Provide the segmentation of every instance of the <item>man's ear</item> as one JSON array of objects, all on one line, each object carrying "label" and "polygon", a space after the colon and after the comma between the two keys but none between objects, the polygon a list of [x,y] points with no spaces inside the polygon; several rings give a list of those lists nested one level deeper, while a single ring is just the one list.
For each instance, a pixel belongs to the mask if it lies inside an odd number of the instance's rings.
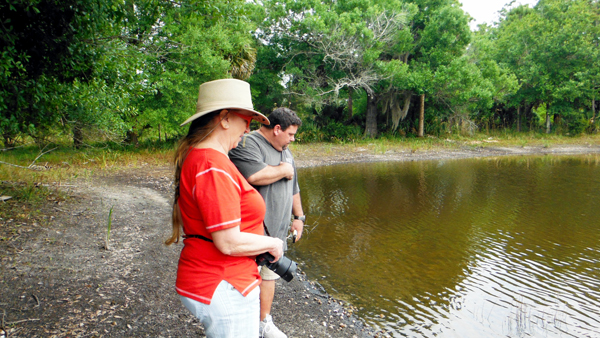
[{"label": "man's ear", "polygon": [[275,125],[273,129],[273,132],[275,136],[278,136],[282,131],[281,126],[279,125]]}]

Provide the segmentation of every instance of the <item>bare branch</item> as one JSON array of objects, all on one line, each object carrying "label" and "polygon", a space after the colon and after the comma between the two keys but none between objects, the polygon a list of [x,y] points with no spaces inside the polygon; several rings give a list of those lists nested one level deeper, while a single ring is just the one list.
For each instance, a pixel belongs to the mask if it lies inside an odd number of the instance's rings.
[{"label": "bare branch", "polygon": [[[39,158],[45,154],[46,154],[57,149],[59,147],[56,147],[52,149],[45,152],[42,152],[35,158],[29,166],[29,168],[31,168]],[[45,149],[47,145],[43,148]],[[43,149],[41,150],[43,151]]]},{"label": "bare branch", "polygon": [[18,165],[2,161],[0,161],[0,164],[3,164],[16,167],[25,169],[29,169],[36,170],[34,169],[29,167],[23,166]]},{"label": "bare branch", "polygon": [[42,156],[48,153],[57,149],[59,147],[56,147],[50,150],[44,152],[43,150],[48,146],[46,145],[40,152],[40,154],[33,160],[29,166],[25,166],[17,165],[12,163],[1,161],[0,160],[0,164],[3,164],[20,168],[24,169],[35,170],[39,170],[39,166],[34,165],[37,160]]},{"label": "bare branch", "polygon": [[[357,88],[364,89],[369,95],[374,93],[373,86],[379,82],[388,78],[377,71],[376,66],[373,62],[365,62],[366,52],[382,44],[386,45],[393,42],[396,34],[403,26],[406,20],[406,14],[384,11],[367,20],[366,26],[371,32],[371,37],[360,32],[354,32],[350,34],[338,23],[332,25],[327,32],[313,32],[306,34],[298,34],[292,33],[288,30],[279,31],[283,27],[291,26],[289,22],[283,21],[279,23],[278,33],[291,39],[299,45],[309,47],[292,54],[285,67],[292,63],[295,58],[300,55],[312,56],[317,55],[322,55],[322,62],[332,68],[344,74],[343,78],[337,78],[305,70],[301,79],[321,96],[332,94],[338,95],[340,90],[344,88]],[[304,96],[307,94],[291,91],[287,94]]]},{"label": "bare branch", "polygon": [[6,151],[14,149],[22,148],[28,145],[34,143],[32,142],[28,143],[27,143],[19,146],[7,148],[0,149],[0,151]]}]

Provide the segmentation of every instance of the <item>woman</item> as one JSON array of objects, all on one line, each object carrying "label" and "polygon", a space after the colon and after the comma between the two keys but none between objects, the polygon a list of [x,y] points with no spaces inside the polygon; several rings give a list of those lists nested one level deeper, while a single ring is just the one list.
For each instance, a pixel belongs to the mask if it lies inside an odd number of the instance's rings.
[{"label": "woman", "polygon": [[188,134],[180,143],[175,158],[175,197],[173,209],[173,232],[166,245],[179,242],[181,227],[184,233],[184,247],[179,258],[176,289],[183,303],[204,325],[207,337],[257,338],[259,330],[259,285],[261,281],[255,261],[256,255],[269,251],[278,260],[283,254],[283,241],[263,235],[263,221],[265,213],[265,205],[261,196],[243,177],[228,157],[228,151],[236,147],[244,133],[249,132],[250,121],[254,119],[264,124],[270,124],[265,116],[253,110],[249,84],[233,78],[208,82],[201,85],[196,113],[181,125],[191,122]]}]

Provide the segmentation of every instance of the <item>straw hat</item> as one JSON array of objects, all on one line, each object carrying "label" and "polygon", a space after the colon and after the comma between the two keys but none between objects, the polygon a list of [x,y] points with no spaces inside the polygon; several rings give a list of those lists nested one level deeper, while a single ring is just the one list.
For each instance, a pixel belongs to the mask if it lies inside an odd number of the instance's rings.
[{"label": "straw hat", "polygon": [[204,83],[200,85],[196,113],[180,125],[183,126],[192,121],[208,113],[229,108],[242,110],[242,113],[252,116],[253,119],[268,126],[270,123],[266,116],[254,110],[251,97],[250,85],[245,81],[234,79],[222,79]]}]

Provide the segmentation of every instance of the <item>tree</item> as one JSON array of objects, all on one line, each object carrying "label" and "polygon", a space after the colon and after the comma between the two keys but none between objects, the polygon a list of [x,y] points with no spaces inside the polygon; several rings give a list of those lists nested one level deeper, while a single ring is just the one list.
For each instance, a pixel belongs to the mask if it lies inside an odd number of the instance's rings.
[{"label": "tree", "polygon": [[[402,89],[408,93],[405,100],[410,100],[413,95],[421,96],[434,93],[434,80],[440,67],[444,67],[463,54],[471,39],[471,32],[468,25],[468,16],[461,10],[457,1],[447,0],[420,0],[415,2],[420,8],[411,28],[414,36],[414,46],[408,53],[406,60],[410,66],[411,82],[405,84]],[[425,104],[425,97],[421,97],[421,103]],[[424,125],[424,120],[418,123]]]},{"label": "tree", "polygon": [[157,21],[154,33],[143,43],[154,50],[154,54],[147,57],[146,71],[150,74],[148,82],[153,94],[137,97],[137,105],[140,110],[140,114],[131,122],[138,132],[146,127],[154,128],[173,135],[181,134],[182,130],[179,126],[194,110],[200,84],[207,81],[229,77],[247,79],[253,71],[256,61],[256,53],[255,42],[251,35],[254,26],[250,18],[256,8],[243,0],[207,2],[186,1],[175,4],[168,1]]},{"label": "tree", "polygon": [[86,133],[95,132],[119,141],[126,134],[131,142],[135,143],[138,135],[145,129],[162,126],[162,131],[172,135],[181,133],[179,125],[193,110],[199,84],[205,81],[226,77],[248,78],[253,71],[256,60],[256,52],[251,32],[253,25],[246,15],[258,8],[242,0],[205,2],[191,1],[148,0],[143,2],[108,0],[96,1],[14,0],[0,5],[3,32],[0,59],[0,128],[6,145],[25,135],[41,140],[45,137],[60,132],[72,133],[76,145],[80,145]]},{"label": "tree", "polygon": [[269,46],[279,51],[278,55],[287,60],[282,70],[289,79],[290,92],[300,99],[305,98],[309,104],[322,104],[337,97],[344,89],[350,105],[352,92],[363,91],[367,94],[367,101],[365,135],[372,138],[377,135],[377,120],[378,112],[390,113],[393,118],[393,128],[397,127],[400,119],[406,117],[412,96],[424,94],[432,88],[432,80],[437,68],[450,62],[461,55],[470,39],[467,17],[454,0],[432,1],[425,0],[406,3],[395,1],[363,1],[348,2],[323,2],[316,5],[309,1],[269,2],[267,6],[273,13],[262,29],[264,33],[261,37]]},{"label": "tree", "polygon": [[[352,116],[352,93],[363,90],[370,97],[370,102],[374,101],[376,87],[383,77],[391,76],[380,71],[383,63],[390,61],[379,58],[384,50],[393,48],[403,34],[407,36],[407,31],[402,29],[410,17],[409,10],[399,2],[365,1],[351,2],[326,2],[316,5],[309,1],[269,2],[269,18],[261,28],[261,39],[285,61],[281,70],[288,79],[289,93],[308,106],[327,104],[336,100],[342,90],[348,94],[348,116]],[[367,126],[373,125],[372,116],[373,106],[367,110]]]},{"label": "tree", "polygon": [[88,60],[94,56],[87,51],[77,46],[83,37],[77,31],[78,13],[84,10],[85,4],[78,1],[55,2],[51,1],[13,1],[0,4],[0,15],[2,33],[0,39],[2,52],[0,62],[2,71],[0,81],[0,126],[4,140],[5,146],[12,146],[20,133],[36,134],[37,129],[46,129],[55,122],[55,116],[50,112],[54,102],[47,94],[55,88],[56,83],[65,83],[77,78],[82,78],[89,73],[90,69]]},{"label": "tree", "polygon": [[487,123],[493,118],[492,109],[493,105],[506,105],[511,103],[507,100],[518,90],[518,83],[516,77],[506,68],[499,65],[494,59],[494,44],[490,38],[489,27],[482,25],[474,35],[473,39],[464,55],[455,59],[448,65],[439,67],[433,82],[433,103],[444,108],[449,112],[440,116],[446,118],[451,126],[458,126],[461,130],[471,133],[478,128],[477,122]]},{"label": "tree", "polygon": [[536,106],[542,104],[547,104],[546,125],[546,132],[550,133],[551,115],[558,122],[563,117],[569,117],[573,123],[583,117],[576,106],[584,104],[589,109],[594,96],[597,92],[599,75],[598,24],[599,13],[597,4],[586,0],[541,0],[534,9],[521,6],[506,12],[494,34],[496,49],[495,60],[509,68],[517,77],[522,86],[514,95],[511,101],[521,104]]},{"label": "tree", "polygon": [[15,0],[0,4],[0,14],[2,22],[2,52],[0,62],[3,71],[0,80],[0,126],[4,139],[5,146],[10,145],[21,135],[27,135],[41,142],[49,135],[59,131],[72,132],[76,145],[80,144],[83,132],[91,130],[110,133],[124,129],[123,117],[135,113],[135,108],[129,105],[129,97],[141,88],[138,73],[139,59],[130,47],[131,41],[124,35],[127,11],[134,4],[110,0],[94,2],[79,0],[60,1],[48,0],[25,1]]}]

